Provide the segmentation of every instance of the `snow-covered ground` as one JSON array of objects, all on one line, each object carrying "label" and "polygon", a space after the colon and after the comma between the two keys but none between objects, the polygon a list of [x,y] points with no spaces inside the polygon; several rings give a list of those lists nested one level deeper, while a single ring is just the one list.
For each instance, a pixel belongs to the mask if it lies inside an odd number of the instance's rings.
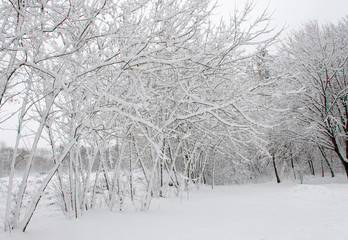
[{"label": "snow-covered ground", "polygon": [[348,240],[348,182],[344,175],[333,179],[327,178],[319,178],[307,179],[304,184],[286,183],[278,184],[272,183],[220,186],[212,190],[208,187],[201,187],[199,191],[194,191],[179,198],[164,198],[154,200],[150,212],[137,212],[129,209],[122,213],[103,210],[90,211],[78,219],[68,220],[52,207],[42,206],[34,217],[26,233],[17,232],[11,233],[0,233],[0,239],[9,240],[47,240],[63,239],[102,240],[112,239],[133,240],[137,239],[146,240],[176,240],[185,239],[192,240],[233,239],[240,240],[247,239],[280,240],[285,239],[294,240],[323,239]]}]

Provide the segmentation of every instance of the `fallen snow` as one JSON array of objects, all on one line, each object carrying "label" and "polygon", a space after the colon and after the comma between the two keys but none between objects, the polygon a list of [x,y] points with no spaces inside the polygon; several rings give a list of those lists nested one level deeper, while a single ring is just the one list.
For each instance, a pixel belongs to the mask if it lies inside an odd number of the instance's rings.
[{"label": "fallen snow", "polygon": [[184,194],[178,198],[157,199],[153,201],[151,210],[147,212],[137,212],[129,209],[122,213],[103,210],[91,210],[79,219],[68,220],[52,207],[42,206],[38,213],[34,216],[27,232],[0,233],[0,239],[23,240],[59,240],[63,239],[104,240],[111,239],[134,240],[138,239],[145,240],[175,240],[234,239],[239,240],[248,239],[276,240],[323,239],[348,240],[348,182],[343,175],[334,179],[324,178],[307,179],[306,184],[285,183],[279,184],[273,183],[220,186],[212,190],[208,187],[201,187],[199,191],[193,191],[188,196]]}]

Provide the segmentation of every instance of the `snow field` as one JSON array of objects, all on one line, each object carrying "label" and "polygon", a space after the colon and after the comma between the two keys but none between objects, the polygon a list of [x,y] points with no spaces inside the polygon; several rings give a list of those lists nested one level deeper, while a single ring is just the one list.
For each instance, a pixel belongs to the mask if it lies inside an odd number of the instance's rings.
[{"label": "snow field", "polygon": [[[5,233],[0,233],[0,239],[31,240],[79,239],[88,240],[116,239],[131,240],[145,239],[158,240],[175,240],[234,239],[239,240],[248,239],[277,240],[323,239],[348,240],[348,183],[344,176],[340,176],[333,179],[327,178],[323,180],[319,178],[308,179],[303,185],[292,183],[284,183],[280,184],[272,183],[220,186],[212,190],[207,186],[200,187],[200,191],[193,191],[188,195],[184,192],[180,198],[168,198],[154,199],[150,212],[139,212],[127,209],[123,212],[111,212],[107,210],[96,210],[90,211],[80,218],[68,220],[52,206],[41,205],[38,212],[34,215],[31,225],[26,233],[16,232],[11,234]],[[0,201],[3,207],[3,194]]]}]

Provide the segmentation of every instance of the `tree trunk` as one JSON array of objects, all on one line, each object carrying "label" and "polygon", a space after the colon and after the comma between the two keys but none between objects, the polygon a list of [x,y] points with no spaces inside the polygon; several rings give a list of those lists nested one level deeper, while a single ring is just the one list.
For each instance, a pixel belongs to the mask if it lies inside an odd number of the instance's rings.
[{"label": "tree trunk", "polygon": [[348,179],[348,162],[347,162],[343,160],[341,160],[342,163],[345,169],[347,177]]},{"label": "tree trunk", "polygon": [[295,166],[294,162],[294,158],[293,153],[291,148],[291,167],[293,171],[295,181],[296,179],[296,174],[295,167],[294,164]]},{"label": "tree trunk", "polygon": [[341,155],[339,151],[338,152],[336,151],[337,154],[339,158],[345,169],[345,171],[348,179],[348,164],[344,159],[342,155]]},{"label": "tree trunk", "polygon": [[216,159],[214,155],[214,157],[212,169],[212,187],[211,185],[212,189],[214,189],[215,181],[215,173]]},{"label": "tree trunk", "polygon": [[57,161],[57,162],[53,168],[49,171],[44,179],[41,184],[30,205],[27,210],[21,225],[22,230],[24,233],[33,215],[40,200],[43,195],[46,188],[48,184],[51,180],[53,176],[61,165],[61,164],[75,143],[76,143],[77,137],[76,137],[68,143],[65,148],[63,152]]},{"label": "tree trunk", "polygon": [[314,167],[313,162],[314,161],[310,160],[308,162],[310,170],[312,175],[315,176],[315,171]]},{"label": "tree trunk", "polygon": [[279,177],[276,165],[275,157],[275,153],[272,154],[272,158],[273,166],[277,182],[278,183],[282,182],[281,181]]},{"label": "tree trunk", "polygon": [[331,177],[335,177],[335,175],[331,165],[328,159],[325,151],[323,147],[319,145],[318,146],[318,147],[321,153],[325,160],[325,161],[327,164],[330,170],[331,176]]},{"label": "tree trunk", "polygon": [[163,159],[160,159],[160,165],[159,163],[160,173],[160,197],[163,197],[163,188],[164,184],[163,177],[163,162],[162,164]]},{"label": "tree trunk", "polygon": [[[348,179],[348,162],[346,160],[342,159],[341,160],[343,165],[345,169],[347,177]],[[348,159],[348,140],[345,141],[346,147],[346,159]],[[348,125],[348,122],[347,123]]]},{"label": "tree trunk", "polygon": [[130,143],[129,148],[130,146],[130,150],[129,167],[129,177],[130,193],[131,201],[134,202],[134,198],[133,193],[134,193],[133,184],[133,173],[132,156],[132,143]]},{"label": "tree trunk", "polygon": [[[345,160],[344,157],[341,152],[339,148],[335,138],[333,136],[331,140],[334,146],[334,150],[338,156],[345,169],[345,171],[348,179],[348,164]],[[348,141],[346,141],[346,158],[348,155]]]}]

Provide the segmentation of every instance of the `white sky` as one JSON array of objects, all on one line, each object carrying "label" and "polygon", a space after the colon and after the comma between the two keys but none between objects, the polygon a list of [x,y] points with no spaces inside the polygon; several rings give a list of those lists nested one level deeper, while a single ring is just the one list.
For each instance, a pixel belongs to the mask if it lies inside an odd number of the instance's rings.
[{"label": "white sky", "polygon": [[[285,24],[287,28],[286,32],[300,28],[302,24],[315,19],[322,23],[327,23],[329,22],[336,23],[343,17],[348,16],[348,0],[254,0],[255,6],[255,13],[257,14],[263,11],[268,5],[268,12],[273,13],[274,25],[282,26]],[[240,9],[248,0],[218,0],[219,5],[223,5],[216,10],[216,14],[219,12],[225,16],[229,16],[229,12],[232,12],[236,3]]]}]

